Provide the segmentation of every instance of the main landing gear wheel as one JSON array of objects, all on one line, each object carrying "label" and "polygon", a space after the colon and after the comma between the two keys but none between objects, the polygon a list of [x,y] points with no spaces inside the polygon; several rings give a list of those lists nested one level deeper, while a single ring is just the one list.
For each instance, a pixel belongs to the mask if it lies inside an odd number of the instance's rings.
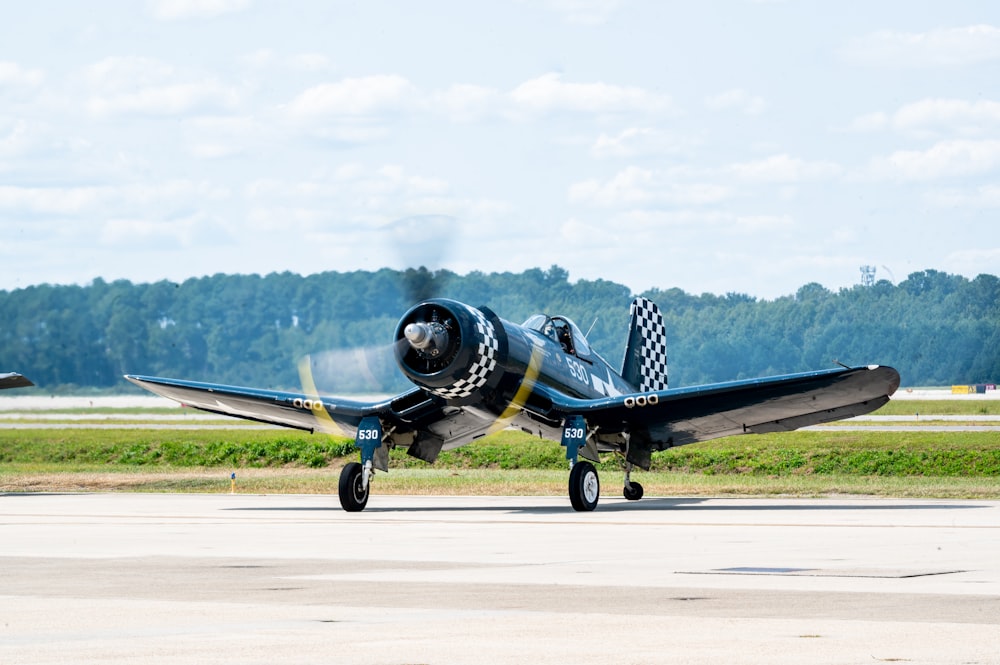
[{"label": "main landing gear wheel", "polygon": [[631,482],[624,487],[623,492],[624,498],[630,501],[636,501],[642,498],[644,493],[644,490],[642,485],[636,482]]},{"label": "main landing gear wheel", "polygon": [[343,509],[348,512],[359,512],[364,509],[368,501],[370,485],[364,484],[364,470],[361,464],[357,462],[351,462],[344,467],[340,475],[338,491],[340,503]]},{"label": "main landing gear wheel", "polygon": [[591,463],[583,461],[573,465],[569,478],[569,495],[573,508],[577,511],[592,511],[597,507],[600,491],[598,473]]}]

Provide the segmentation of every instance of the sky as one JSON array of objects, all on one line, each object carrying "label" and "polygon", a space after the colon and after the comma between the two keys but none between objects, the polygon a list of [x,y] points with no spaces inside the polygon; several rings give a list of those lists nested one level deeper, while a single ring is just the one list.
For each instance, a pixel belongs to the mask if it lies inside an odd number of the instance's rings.
[{"label": "sky", "polygon": [[413,267],[494,273],[560,265],[573,281],[602,279],[624,284],[636,293],[654,288],[778,298],[814,281],[834,291],[860,283],[863,264],[895,283],[925,268],[972,277],[1000,271],[1000,2],[885,0],[879,2],[560,0],[307,1],[179,0],[64,2],[42,1],[8,6],[0,30],[0,291],[40,284],[87,284],[96,278],[150,282],[224,273],[318,272]]}]

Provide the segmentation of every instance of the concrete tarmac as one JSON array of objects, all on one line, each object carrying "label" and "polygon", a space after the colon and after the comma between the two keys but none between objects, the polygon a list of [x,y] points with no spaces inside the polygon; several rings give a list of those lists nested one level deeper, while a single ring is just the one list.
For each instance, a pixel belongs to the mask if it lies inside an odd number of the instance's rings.
[{"label": "concrete tarmac", "polygon": [[375,663],[379,664],[574,663],[1000,663],[1000,502],[855,499],[645,499],[635,504],[605,496],[594,513],[574,513],[565,498],[373,496],[363,514],[342,513],[335,497],[286,495],[0,494],[0,663]]}]

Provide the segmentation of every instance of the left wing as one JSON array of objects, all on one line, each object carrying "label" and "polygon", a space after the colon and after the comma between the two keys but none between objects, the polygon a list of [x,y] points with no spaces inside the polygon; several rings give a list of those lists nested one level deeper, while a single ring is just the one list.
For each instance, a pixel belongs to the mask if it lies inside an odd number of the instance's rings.
[{"label": "left wing", "polygon": [[35,385],[34,383],[19,373],[11,372],[6,373],[0,373],[0,389],[6,389],[23,387],[27,387]]},{"label": "left wing", "polygon": [[321,431],[353,438],[362,419],[369,416],[378,416],[386,425],[408,431],[424,419],[432,418],[441,408],[420,389],[413,389],[391,398],[374,402],[364,402],[297,393],[259,389],[157,377],[126,375],[126,379],[151,392],[205,411],[314,432]]},{"label": "left wing", "polygon": [[597,438],[629,434],[629,461],[648,469],[651,451],[737,434],[785,431],[871,412],[887,402],[899,385],[899,373],[891,367],[869,366],[820,371],[714,384],[592,400],[574,399],[544,386],[536,386],[534,398],[527,408],[553,423],[574,415],[582,415],[590,429],[597,428]]}]

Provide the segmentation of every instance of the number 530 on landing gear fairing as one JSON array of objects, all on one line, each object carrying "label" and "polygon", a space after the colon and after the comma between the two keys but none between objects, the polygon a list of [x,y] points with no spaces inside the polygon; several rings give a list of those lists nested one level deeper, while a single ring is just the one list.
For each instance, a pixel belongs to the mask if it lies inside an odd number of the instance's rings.
[{"label": "number 530 on landing gear fairing", "polygon": [[667,385],[666,336],[662,314],[653,302],[639,297],[632,304],[624,359],[620,370],[615,370],[591,348],[576,324],[562,316],[535,315],[520,325],[502,319],[487,307],[476,308],[448,299],[428,299],[411,308],[401,319],[395,331],[395,359],[414,387],[394,397],[368,403],[308,392],[294,393],[127,374],[126,379],[155,393],[202,410],[311,431],[324,431],[353,436],[360,451],[360,461],[346,464],[339,479],[339,500],[345,511],[363,511],[376,470],[388,471],[390,448],[405,446],[409,454],[432,463],[441,451],[456,448],[501,428],[512,427],[562,444],[570,467],[568,494],[574,510],[591,511],[599,504],[600,484],[594,464],[602,453],[619,453],[624,461],[623,495],[632,501],[642,498],[642,486],[630,478],[634,467],[649,469],[652,452],[729,435],[782,431],[868,413],[884,404],[899,385],[900,376],[894,368],[874,365],[849,367],[672,389]]}]

